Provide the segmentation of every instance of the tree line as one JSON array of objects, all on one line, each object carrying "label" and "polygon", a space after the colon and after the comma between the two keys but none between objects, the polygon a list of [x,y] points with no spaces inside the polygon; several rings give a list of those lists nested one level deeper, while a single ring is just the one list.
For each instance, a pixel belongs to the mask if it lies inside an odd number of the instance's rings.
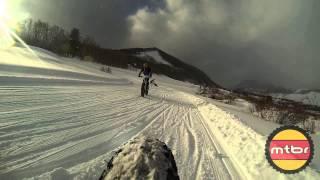
[{"label": "tree line", "polygon": [[70,57],[79,57],[80,59],[98,62],[107,65],[119,67],[123,68],[127,68],[129,64],[137,64],[138,66],[142,66],[143,61],[139,61],[136,57],[127,55],[119,50],[106,49],[101,47],[96,43],[94,39],[88,36],[82,37],[79,29],[73,28],[70,32],[61,27],[56,25],[50,25],[49,23],[38,20],[28,19],[20,23],[20,30],[18,33],[22,40],[27,44],[33,46],[39,47],[53,52],[61,56]]},{"label": "tree line", "polygon": [[89,55],[93,49],[98,49],[99,47],[97,43],[92,38],[88,36],[82,37],[79,29],[75,28],[74,27],[71,31],[67,31],[63,28],[59,26],[55,25],[50,25],[49,23],[38,20],[36,21],[32,19],[28,19],[20,23],[19,33],[18,33],[21,38],[26,44],[46,49],[62,56],[75,57],[75,56],[83,58]]}]

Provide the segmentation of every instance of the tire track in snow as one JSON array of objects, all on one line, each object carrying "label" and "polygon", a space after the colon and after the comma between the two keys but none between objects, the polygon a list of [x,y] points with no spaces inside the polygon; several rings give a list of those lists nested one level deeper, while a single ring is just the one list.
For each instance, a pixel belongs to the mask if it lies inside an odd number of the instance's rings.
[{"label": "tire track in snow", "polygon": [[[233,179],[224,165],[221,159],[214,156],[217,152],[207,133],[206,134],[201,124],[201,117],[197,115],[197,108],[192,103],[194,102],[187,102],[183,94],[175,93],[167,94],[168,92],[163,91],[161,95],[162,101],[171,105],[170,109],[160,120],[162,121],[156,121],[150,125],[150,127],[141,134],[157,138],[167,143],[172,150],[176,160],[181,179]],[[183,98],[183,101],[179,101],[179,98]],[[207,150],[211,148],[211,152]]]},{"label": "tire track in snow", "polygon": [[[218,148],[218,147],[215,140],[214,140],[213,136],[209,130],[208,130],[206,125],[204,123],[203,119],[198,110],[196,110],[195,115],[195,116],[199,117],[197,119],[202,127],[203,131],[213,147],[216,154],[214,155],[218,158],[221,158],[221,162],[222,164],[226,169],[231,179],[239,179],[240,176],[238,175],[236,170],[231,167],[230,168],[230,164],[226,163],[226,160],[224,160],[228,158],[223,156],[227,156],[220,151],[222,149]],[[219,179],[222,178],[224,177],[219,177]],[[208,148],[205,149],[208,150]]]}]

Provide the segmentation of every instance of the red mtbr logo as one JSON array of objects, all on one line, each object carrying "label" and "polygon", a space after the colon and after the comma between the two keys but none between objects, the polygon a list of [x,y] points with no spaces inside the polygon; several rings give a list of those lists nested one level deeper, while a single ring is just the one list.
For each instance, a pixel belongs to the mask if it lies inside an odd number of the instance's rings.
[{"label": "red mtbr logo", "polygon": [[313,143],[311,138],[306,131],[298,127],[294,126],[285,126],[275,130],[268,138],[265,149],[266,157],[272,167],[279,171],[283,173],[290,174],[296,173],[301,171],[307,167],[311,161],[313,157],[314,149]]},{"label": "red mtbr logo", "polygon": [[310,156],[310,145],[308,141],[306,140],[298,140],[294,141],[282,140],[272,140],[270,144],[270,148],[269,150],[271,155],[271,159],[276,160],[307,160]]}]

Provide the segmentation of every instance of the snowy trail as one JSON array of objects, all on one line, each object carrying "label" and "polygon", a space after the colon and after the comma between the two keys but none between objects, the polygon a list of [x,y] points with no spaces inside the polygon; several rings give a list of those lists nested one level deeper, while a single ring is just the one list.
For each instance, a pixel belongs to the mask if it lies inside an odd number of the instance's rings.
[{"label": "snowy trail", "polygon": [[141,132],[146,135],[158,138],[166,142],[173,150],[178,166],[181,179],[213,179],[232,179],[229,174],[216,150],[204,128],[201,123],[202,119],[194,103],[186,98],[184,93],[163,89],[156,91],[147,98],[138,97],[137,86],[124,87],[108,86],[79,87],[75,86],[67,87],[27,87],[0,87],[1,96],[0,127],[0,152],[1,156],[0,177],[19,179],[23,177],[30,177],[44,173],[58,167],[70,168],[78,164],[86,162],[113,150]]},{"label": "snowy trail", "polygon": [[[84,88],[75,87],[61,88],[40,88],[36,89],[27,87],[25,88],[1,88],[1,102],[0,127],[1,133],[0,137],[1,143],[0,149],[1,159],[0,172],[5,173],[10,172],[15,175],[21,173],[21,168],[26,173],[34,174],[34,170],[41,172],[49,169],[53,167],[69,167],[79,163],[80,158],[84,161],[105,153],[113,149],[108,149],[108,140],[116,137],[123,140],[119,141],[118,146],[129,139],[143,128],[147,124],[152,120],[152,116],[156,116],[165,106],[147,100],[137,101],[138,96],[129,96],[126,88],[124,91],[108,89],[108,87],[100,86],[102,87]],[[77,157],[66,160],[66,158],[77,154]],[[23,177],[28,176],[22,173]],[[31,95],[36,93],[36,97]],[[41,168],[45,164],[45,169]],[[15,93],[11,92],[15,89]],[[11,93],[4,93],[7,91]]]}]

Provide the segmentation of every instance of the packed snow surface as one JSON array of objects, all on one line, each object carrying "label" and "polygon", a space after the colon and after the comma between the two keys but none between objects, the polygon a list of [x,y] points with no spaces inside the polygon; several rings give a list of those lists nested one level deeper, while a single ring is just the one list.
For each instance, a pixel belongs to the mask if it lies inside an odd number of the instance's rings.
[{"label": "packed snow surface", "polygon": [[[41,49],[33,48],[34,54],[22,48],[12,48],[7,50],[0,50],[0,179],[90,179],[98,179],[116,149],[133,138],[141,135],[156,138],[166,143],[172,151],[176,161],[180,178],[187,179],[320,179],[319,172],[315,171],[316,166],[309,167],[304,171],[295,175],[283,175],[271,168],[264,156],[264,147],[266,136],[262,133],[268,133],[260,127],[256,130],[255,125],[262,121],[244,113],[250,120],[241,120],[244,116],[235,116],[238,112],[234,109],[217,106],[215,101],[195,96],[197,86],[190,84],[155,75],[159,87],[151,87],[150,95],[145,98],[139,97],[139,91],[142,79],[137,78],[137,72],[112,68],[112,75],[100,71],[101,65],[69,58],[63,58]],[[273,126],[265,126],[271,133]]]}]

